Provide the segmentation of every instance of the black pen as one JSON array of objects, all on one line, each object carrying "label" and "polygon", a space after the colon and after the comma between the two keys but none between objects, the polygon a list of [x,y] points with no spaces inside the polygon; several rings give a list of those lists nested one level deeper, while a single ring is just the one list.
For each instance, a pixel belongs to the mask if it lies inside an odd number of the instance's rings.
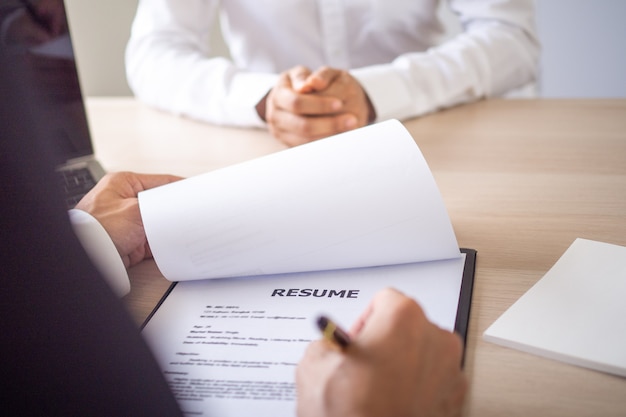
[{"label": "black pen", "polygon": [[340,346],[342,348],[346,348],[350,343],[350,338],[348,334],[327,317],[322,315],[318,317],[317,321],[317,325],[325,339]]},{"label": "black pen", "polygon": [[49,30],[49,27],[48,22],[41,17],[38,12],[34,6],[30,1],[31,0],[19,0],[22,4],[27,10],[27,11],[33,20],[38,24],[43,27],[47,30]]}]

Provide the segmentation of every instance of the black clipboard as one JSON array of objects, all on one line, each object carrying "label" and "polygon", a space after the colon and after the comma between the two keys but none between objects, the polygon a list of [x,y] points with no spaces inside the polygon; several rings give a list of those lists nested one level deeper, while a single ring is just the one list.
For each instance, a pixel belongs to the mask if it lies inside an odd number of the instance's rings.
[{"label": "black clipboard", "polygon": [[[457,313],[455,323],[455,332],[461,336],[463,342],[463,346],[466,346],[470,315],[474,281],[476,260],[477,251],[473,249],[461,248],[461,252],[465,254],[465,262],[460,292],[459,297]],[[466,349],[464,349],[463,356],[463,361],[464,363]]]}]

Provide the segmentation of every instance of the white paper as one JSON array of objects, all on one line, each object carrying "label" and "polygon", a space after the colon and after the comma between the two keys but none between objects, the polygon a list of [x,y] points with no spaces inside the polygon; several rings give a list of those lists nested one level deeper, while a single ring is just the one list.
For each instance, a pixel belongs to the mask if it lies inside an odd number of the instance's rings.
[{"label": "white paper", "polygon": [[576,365],[626,377],[626,247],[578,238],[542,279],[538,282],[489,327],[484,334],[485,340]]},{"label": "white paper", "polygon": [[[309,342],[320,337],[313,324],[317,315],[323,312],[346,328],[350,327],[378,291],[385,287],[394,287],[413,297],[420,303],[429,319],[449,331],[454,328],[464,264],[464,255],[455,259],[404,265],[256,277],[179,282],[145,327],[143,333],[183,411],[189,416],[206,416],[237,417],[251,415],[258,417],[295,416],[295,368]],[[315,289],[320,296],[326,290],[325,297],[299,296],[294,294],[311,294]],[[285,295],[291,290],[292,296],[272,296],[279,289]]]},{"label": "white paper", "polygon": [[459,257],[458,245],[440,194],[430,171],[414,140],[400,122],[391,120],[290,149],[140,193],[139,204],[148,241],[158,267],[165,277],[173,281],[323,270],[406,263]]}]

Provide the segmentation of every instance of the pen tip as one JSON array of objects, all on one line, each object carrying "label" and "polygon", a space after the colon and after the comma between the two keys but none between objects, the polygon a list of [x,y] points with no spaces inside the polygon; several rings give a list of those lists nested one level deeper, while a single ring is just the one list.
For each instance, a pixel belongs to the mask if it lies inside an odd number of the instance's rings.
[{"label": "pen tip", "polygon": [[320,329],[325,329],[328,324],[328,319],[324,316],[319,316],[317,319],[317,324]]}]

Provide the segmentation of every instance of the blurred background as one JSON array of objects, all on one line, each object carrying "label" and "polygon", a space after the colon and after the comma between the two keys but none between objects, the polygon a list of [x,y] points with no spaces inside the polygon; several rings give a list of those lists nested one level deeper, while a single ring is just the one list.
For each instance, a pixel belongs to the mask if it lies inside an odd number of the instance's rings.
[{"label": "blurred background", "polygon": [[[626,0],[536,0],[538,34],[542,43],[542,52],[539,67],[538,96],[548,98],[626,98]],[[127,84],[124,69],[124,52],[138,0],[109,0],[104,2],[93,0],[66,0],[72,34],[83,91],[88,96],[127,96],[132,94]],[[453,36],[459,29],[458,23],[446,7],[442,7],[440,12],[448,30],[448,36]],[[212,46],[218,55],[229,56],[218,29],[212,36]]]}]

